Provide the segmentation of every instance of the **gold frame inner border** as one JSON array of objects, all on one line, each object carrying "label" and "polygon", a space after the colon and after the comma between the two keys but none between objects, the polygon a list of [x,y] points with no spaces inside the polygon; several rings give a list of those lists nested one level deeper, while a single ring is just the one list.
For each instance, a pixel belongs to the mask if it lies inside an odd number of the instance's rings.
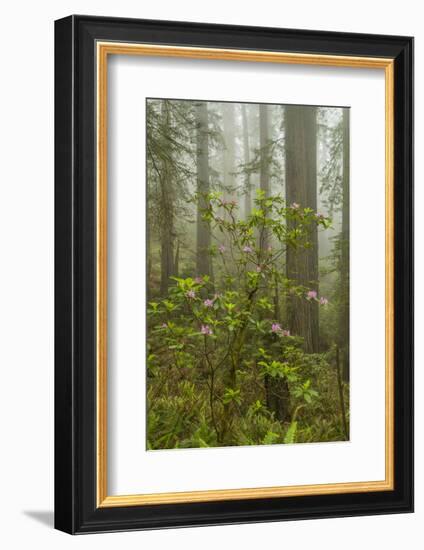
[{"label": "gold frame inner border", "polygon": [[[97,360],[97,453],[97,507],[112,507],[264,498],[383,491],[394,490],[394,417],[393,410],[394,388],[394,196],[394,60],[390,58],[379,58],[225,49],[97,41],[96,45],[97,71],[97,224],[97,336],[96,340]],[[383,69],[385,74],[385,291],[385,480],[373,481],[234,489],[108,496],[107,487],[107,64],[109,55],[128,55],[223,60],[358,68]]]}]

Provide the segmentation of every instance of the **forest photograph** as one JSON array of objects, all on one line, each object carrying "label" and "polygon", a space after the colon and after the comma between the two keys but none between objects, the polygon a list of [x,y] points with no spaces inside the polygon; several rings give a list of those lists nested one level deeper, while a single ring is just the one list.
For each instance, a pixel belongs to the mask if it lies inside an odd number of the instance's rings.
[{"label": "forest photograph", "polygon": [[349,107],[246,103],[153,98],[146,100],[146,250],[147,334],[146,338],[147,450],[335,442],[349,439]]}]

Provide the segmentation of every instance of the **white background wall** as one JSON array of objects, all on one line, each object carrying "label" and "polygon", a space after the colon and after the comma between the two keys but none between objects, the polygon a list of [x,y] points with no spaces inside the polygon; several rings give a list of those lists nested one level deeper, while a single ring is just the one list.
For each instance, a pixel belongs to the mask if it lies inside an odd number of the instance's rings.
[{"label": "white background wall", "polygon": [[[195,0],[158,0],[154,2],[132,2],[128,0],[42,1],[34,2],[14,0],[2,7],[0,82],[0,191],[0,455],[0,543],[3,548],[115,548],[198,548],[265,547],[325,550],[381,547],[387,550],[403,547],[415,550],[423,547],[424,495],[423,459],[424,455],[424,403],[420,390],[424,383],[423,362],[424,299],[419,287],[424,275],[423,255],[420,251],[424,228],[424,216],[420,215],[420,205],[424,204],[422,151],[424,146],[423,112],[424,82],[424,30],[420,2],[411,0],[376,2],[365,0],[342,2],[338,0],[261,1]],[[414,35],[416,39],[416,198],[417,210],[416,235],[417,325],[416,382],[416,514],[405,515],[248,525],[73,537],[52,530],[53,482],[53,63],[53,20],[72,13],[179,20],[360,32]]]}]

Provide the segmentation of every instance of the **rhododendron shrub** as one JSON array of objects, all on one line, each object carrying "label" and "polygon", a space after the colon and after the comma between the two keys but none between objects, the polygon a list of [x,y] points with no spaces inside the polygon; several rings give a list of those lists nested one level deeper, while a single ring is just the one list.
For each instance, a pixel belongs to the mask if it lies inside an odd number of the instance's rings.
[{"label": "rhododendron shrub", "polygon": [[305,353],[302,335],[292,333],[284,313],[286,304],[294,297],[324,310],[332,307],[331,301],[318,293],[314,286],[301,286],[286,277],[284,265],[285,254],[288,248],[300,251],[311,246],[309,241],[310,227],[316,226],[325,231],[331,226],[328,218],[296,203],[287,205],[281,196],[268,196],[258,191],[250,216],[240,220],[236,201],[224,201],[219,193],[209,193],[204,199],[203,219],[210,224],[214,240],[208,252],[213,261],[214,277],[197,272],[185,277],[171,277],[166,298],[150,301],[147,314],[148,336],[148,445],[150,449],[270,444],[316,441],[345,440],[338,413],[336,372],[332,366],[334,349],[330,347],[322,353]]}]

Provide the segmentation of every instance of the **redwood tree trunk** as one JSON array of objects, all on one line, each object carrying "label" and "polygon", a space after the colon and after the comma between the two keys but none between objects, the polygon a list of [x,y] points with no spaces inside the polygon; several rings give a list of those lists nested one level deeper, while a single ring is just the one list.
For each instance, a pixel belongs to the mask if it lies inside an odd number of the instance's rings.
[{"label": "redwood tree trunk", "polygon": [[[301,208],[309,207],[316,211],[317,203],[317,138],[316,111],[315,107],[287,106],[285,120],[285,142],[286,152],[285,156],[286,174],[286,200],[288,205],[295,203],[299,204]],[[318,238],[317,229],[315,225],[310,228],[309,240],[312,246],[307,249],[300,249],[288,248],[286,257],[287,277],[297,285],[302,285],[306,288],[314,290],[318,293]],[[316,301],[308,301],[303,297],[291,297],[288,304],[288,321],[291,332],[304,338],[304,347],[306,352],[319,352],[319,329],[318,306]]]}]

